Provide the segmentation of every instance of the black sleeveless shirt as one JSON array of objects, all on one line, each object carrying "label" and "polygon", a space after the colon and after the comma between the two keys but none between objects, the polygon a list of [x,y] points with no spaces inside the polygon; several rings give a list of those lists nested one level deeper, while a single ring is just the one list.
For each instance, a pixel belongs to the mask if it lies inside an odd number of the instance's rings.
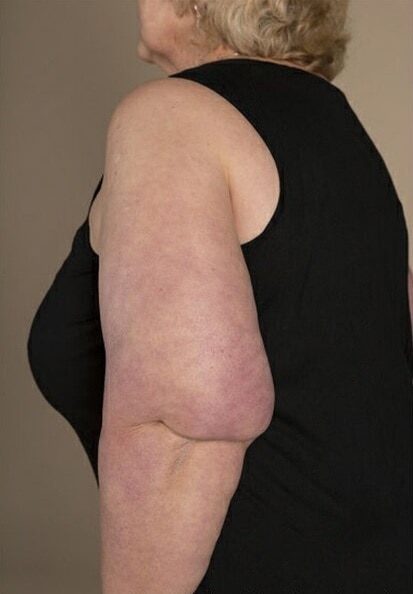
[{"label": "black sleeveless shirt", "polygon": [[[278,167],[282,191],[277,207],[264,231],[241,247],[251,278],[262,335],[274,379],[276,394],[274,417],[268,429],[248,448],[240,481],[230,506],[208,569],[195,594],[411,594],[413,587],[412,517],[413,357],[407,282],[408,270],[408,236],[403,209],[384,161],[341,90],[326,80],[297,68],[252,59],[234,58],[197,66],[171,75],[204,84],[227,100],[251,123],[268,147]],[[98,280],[99,257],[91,250],[87,218],[75,234],[72,248],[34,317],[28,343],[29,362],[36,382],[49,403],[67,419],[79,436],[98,479],[97,457],[101,419],[105,357],[99,317]]]}]

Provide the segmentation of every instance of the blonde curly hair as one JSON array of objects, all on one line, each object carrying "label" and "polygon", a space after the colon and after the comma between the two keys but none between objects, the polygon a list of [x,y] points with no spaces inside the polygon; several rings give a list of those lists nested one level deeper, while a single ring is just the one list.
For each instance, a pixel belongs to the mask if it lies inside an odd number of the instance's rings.
[{"label": "blonde curly hair", "polygon": [[[177,15],[182,16],[192,11],[196,17],[198,42],[212,50],[223,45],[245,56],[291,61],[332,81],[343,68],[346,48],[351,35],[345,30],[349,0],[172,0]],[[198,10],[193,9],[196,3]]]}]

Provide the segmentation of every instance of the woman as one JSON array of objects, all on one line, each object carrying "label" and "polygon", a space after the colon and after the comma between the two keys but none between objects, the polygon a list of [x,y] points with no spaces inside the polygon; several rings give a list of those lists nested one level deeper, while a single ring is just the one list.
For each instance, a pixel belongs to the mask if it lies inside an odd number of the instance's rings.
[{"label": "woman", "polygon": [[139,58],[157,64],[170,76],[139,86],[117,106],[109,126],[105,167],[89,216],[74,238],[73,248],[33,321],[28,351],[34,375],[46,398],[73,424],[99,477],[103,594],[407,594],[412,589],[412,341],[408,295],[407,231],[402,207],[383,160],[342,93],[331,82],[342,67],[348,37],[344,30],[347,2],[338,0],[140,0]]}]

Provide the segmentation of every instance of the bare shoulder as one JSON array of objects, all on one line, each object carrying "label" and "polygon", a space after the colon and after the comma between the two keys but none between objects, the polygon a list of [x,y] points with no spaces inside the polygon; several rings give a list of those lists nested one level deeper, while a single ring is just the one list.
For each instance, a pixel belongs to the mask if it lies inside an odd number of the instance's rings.
[{"label": "bare shoulder", "polygon": [[[152,168],[170,164],[172,146],[175,159],[188,167],[190,155],[197,158],[197,170],[211,164],[210,172],[218,178],[224,176],[228,184],[239,242],[247,241],[259,234],[266,225],[276,206],[279,195],[279,178],[275,163],[266,145],[250,122],[226,99],[203,84],[182,78],[164,78],[147,82],[135,88],[120,101],[113,112],[107,135],[107,160],[103,187],[91,213],[90,221],[91,233],[95,251],[99,253],[101,217],[105,201],[104,197],[110,192],[112,165],[127,160],[128,156],[141,161],[145,158],[145,168],[151,175]],[[128,175],[142,174],[143,168],[130,166]]]},{"label": "bare shoulder", "polygon": [[[268,147],[253,125],[234,104],[207,86],[191,80],[176,78],[167,78],[149,82],[136,89],[126,97],[120,107],[131,114],[132,119],[139,120],[144,117],[146,127],[150,133],[150,142],[155,146],[160,137],[156,130],[178,151],[182,150],[183,159],[189,151],[202,155],[205,163],[211,157],[215,159],[217,177],[224,173],[228,186],[237,233],[240,243],[247,242],[256,237],[263,231],[275,211],[280,195],[280,180],[277,165]],[[132,131],[132,127],[128,124],[127,129]]]},{"label": "bare shoulder", "polygon": [[[182,79],[172,79],[166,78],[147,82],[139,86],[126,95],[115,108],[109,124],[107,138],[107,155],[112,165],[131,158],[145,160],[145,166],[149,169],[169,164],[173,151],[175,160],[188,158],[197,154],[210,162],[215,161],[217,175],[221,175],[220,166],[225,161],[223,144],[225,137],[225,116],[220,117],[219,112],[224,106],[218,109],[216,104],[225,101],[202,85]],[[108,181],[113,171],[105,171],[105,184],[107,190]],[[138,169],[130,167],[131,172]]]},{"label": "bare shoulder", "polygon": [[119,102],[114,111],[111,122],[115,124],[122,120],[132,123],[139,121],[142,126],[152,126],[158,122],[163,126],[168,122],[168,128],[184,123],[191,123],[191,127],[185,127],[181,133],[194,132],[198,129],[209,130],[212,122],[217,130],[222,129],[217,122],[220,111],[224,117],[233,110],[228,102],[217,93],[206,86],[190,80],[175,78],[165,78],[146,82],[132,90]]},{"label": "bare shoulder", "polygon": [[117,107],[131,105],[136,101],[145,100],[145,98],[151,101],[169,102],[170,100],[189,99],[195,94],[203,93],[207,94],[209,89],[203,85],[187,79],[181,78],[175,78],[165,77],[148,81],[139,85],[122,98]]},{"label": "bare shoulder", "polygon": [[159,140],[158,132],[163,137],[169,135],[197,139],[205,149],[219,150],[224,161],[236,161],[237,155],[246,158],[251,155],[251,147],[261,149],[254,153],[258,160],[265,149],[264,144],[254,127],[238,109],[218,92],[201,83],[183,78],[164,78],[147,82],[135,88],[120,101],[113,113],[109,130],[118,129],[123,126],[132,135],[147,130],[155,143]]}]

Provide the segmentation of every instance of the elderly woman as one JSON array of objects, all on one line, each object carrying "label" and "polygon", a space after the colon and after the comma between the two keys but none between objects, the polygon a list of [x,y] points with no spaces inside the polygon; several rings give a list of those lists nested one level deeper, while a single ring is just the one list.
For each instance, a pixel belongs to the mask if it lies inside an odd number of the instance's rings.
[{"label": "elderly woman", "polygon": [[140,59],[159,65],[168,77],[140,85],[117,105],[109,126],[105,167],[88,217],[76,234],[71,251],[37,313],[30,333],[29,354],[33,373],[46,398],[75,428],[99,477],[103,594],[410,594],[412,587],[412,340],[408,295],[408,238],[403,209],[382,158],[341,91],[331,82],[342,68],[347,39],[344,0],[140,0]]}]

